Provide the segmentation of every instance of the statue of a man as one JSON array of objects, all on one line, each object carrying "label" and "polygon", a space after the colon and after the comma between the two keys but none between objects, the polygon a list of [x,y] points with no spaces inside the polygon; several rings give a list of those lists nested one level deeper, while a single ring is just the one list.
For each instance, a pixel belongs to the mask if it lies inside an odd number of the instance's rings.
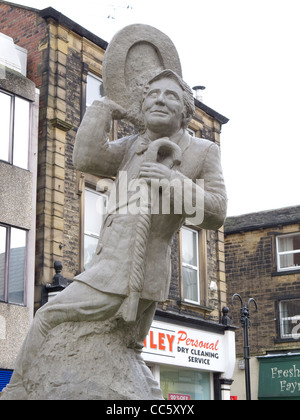
[{"label": "statue of a man", "polygon": [[[153,181],[164,181],[165,185],[175,180],[183,185],[186,180],[191,180],[190,198],[196,211],[204,213],[199,228],[217,230],[224,222],[227,201],[218,147],[211,141],[191,137],[186,130],[194,112],[194,100],[191,88],[172,70],[164,70],[151,79],[146,85],[141,103],[141,110],[144,120],[144,130],[139,134],[109,142],[109,135],[112,119],[126,118],[126,110],[107,98],[95,102],[88,108],[77,134],[73,154],[74,165],[78,170],[104,177],[115,177],[115,184],[120,188],[120,174],[126,173],[127,183],[138,178],[150,186]],[[136,331],[135,341],[130,344],[133,348],[141,349],[151,324],[157,303],[165,301],[168,296],[171,273],[170,266],[170,255],[172,238],[184,222],[187,215],[184,210],[179,214],[173,210],[177,198],[175,190],[170,196],[170,213],[165,215],[162,211],[140,215],[121,211],[121,203],[117,200],[113,209],[109,211],[102,227],[98,245],[91,267],[76,277],[70,286],[37,311],[30,330],[16,362],[14,374],[8,389],[20,385],[24,374],[38,354],[39,349],[49,330],[64,322],[91,321],[102,321],[117,317],[133,324]],[[202,187],[197,183],[198,178],[204,180],[204,191],[200,191],[205,200],[198,203],[195,198]],[[149,158],[149,151],[156,144],[160,145],[155,152],[155,158]],[[130,192],[126,196],[129,202],[132,196]]]}]

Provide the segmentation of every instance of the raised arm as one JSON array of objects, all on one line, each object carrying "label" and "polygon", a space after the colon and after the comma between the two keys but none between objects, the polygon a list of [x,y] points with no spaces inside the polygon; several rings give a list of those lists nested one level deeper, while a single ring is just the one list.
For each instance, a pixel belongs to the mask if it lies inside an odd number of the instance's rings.
[{"label": "raised arm", "polygon": [[79,128],[76,136],[73,154],[73,164],[78,170],[100,176],[115,176],[122,161],[126,146],[126,139],[122,139],[110,142],[109,136],[111,125],[113,119],[120,119],[124,118],[126,114],[125,110],[106,98],[101,101],[95,101],[87,110]]}]

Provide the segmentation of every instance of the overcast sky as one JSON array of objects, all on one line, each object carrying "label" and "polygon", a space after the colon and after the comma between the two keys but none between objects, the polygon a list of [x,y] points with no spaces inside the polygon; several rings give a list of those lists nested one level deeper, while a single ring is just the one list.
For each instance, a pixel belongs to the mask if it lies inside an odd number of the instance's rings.
[{"label": "overcast sky", "polygon": [[300,155],[299,113],[300,83],[300,23],[300,0],[186,0],[182,2],[171,0],[81,0],[13,0],[17,3],[41,9],[51,6],[108,42],[116,31],[130,23],[144,23],[157,27],[171,38],[179,52],[184,78],[191,86],[202,85],[207,87],[203,93],[204,103],[229,119],[229,123],[223,126],[221,137],[222,160],[229,201],[228,216],[295,205],[300,205],[299,167]]}]

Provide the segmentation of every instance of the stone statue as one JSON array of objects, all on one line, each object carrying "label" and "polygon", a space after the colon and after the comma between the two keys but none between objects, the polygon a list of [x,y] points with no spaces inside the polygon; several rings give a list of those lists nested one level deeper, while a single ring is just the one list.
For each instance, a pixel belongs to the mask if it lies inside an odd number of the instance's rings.
[{"label": "stone statue", "polygon": [[[127,80],[127,84],[137,97],[132,100],[117,96],[123,93],[116,80],[110,96],[94,102],[87,110],[77,134],[73,156],[74,166],[81,171],[108,178],[113,177],[115,194],[101,230],[98,246],[90,268],[75,277],[74,282],[38,311],[17,360],[13,377],[4,394],[4,398],[95,399],[162,399],[162,394],[140,354],[158,303],[167,300],[170,281],[170,256],[172,239],[187,217],[199,227],[215,230],[222,226],[226,213],[226,193],[222,173],[218,147],[210,141],[191,137],[186,130],[194,112],[194,100],[192,90],[173,69],[164,68],[164,46],[159,51],[158,65],[145,72],[134,86],[134,80]],[[129,50],[134,62],[139,54],[155,50],[152,43],[159,38],[156,29],[142,25],[136,25],[126,33],[135,34],[137,46]],[[113,141],[108,141],[112,119],[129,119],[138,127],[140,133]],[[113,63],[114,45],[113,40],[103,72],[118,63],[118,55]],[[46,368],[48,361],[55,351],[61,352],[52,365]],[[80,364],[85,370],[92,369],[88,378],[81,379]],[[140,73],[127,63],[128,75]],[[166,212],[161,201],[167,197],[168,204]],[[189,214],[181,203],[190,203]],[[138,42],[141,31],[146,42]],[[124,39],[124,30],[118,37]],[[158,186],[154,194],[152,186]],[[200,185],[196,180],[205,180]],[[92,373],[98,369],[101,374]],[[58,359],[63,360],[59,366]]]}]

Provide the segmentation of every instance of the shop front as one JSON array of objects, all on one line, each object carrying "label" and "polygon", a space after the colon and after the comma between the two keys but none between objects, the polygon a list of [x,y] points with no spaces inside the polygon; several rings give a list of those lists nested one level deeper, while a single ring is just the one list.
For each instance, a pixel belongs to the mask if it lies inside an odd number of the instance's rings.
[{"label": "shop front", "polygon": [[230,384],[235,363],[235,336],[234,331],[219,324],[210,323],[204,327],[188,321],[178,323],[170,320],[154,320],[144,344],[143,357],[147,364],[151,369],[155,378],[160,384],[165,400],[199,400],[230,399],[230,394]]},{"label": "shop front", "polygon": [[259,382],[258,399],[263,400],[300,400],[300,353],[286,353],[288,354],[273,355],[269,355],[258,357],[259,363]]}]

